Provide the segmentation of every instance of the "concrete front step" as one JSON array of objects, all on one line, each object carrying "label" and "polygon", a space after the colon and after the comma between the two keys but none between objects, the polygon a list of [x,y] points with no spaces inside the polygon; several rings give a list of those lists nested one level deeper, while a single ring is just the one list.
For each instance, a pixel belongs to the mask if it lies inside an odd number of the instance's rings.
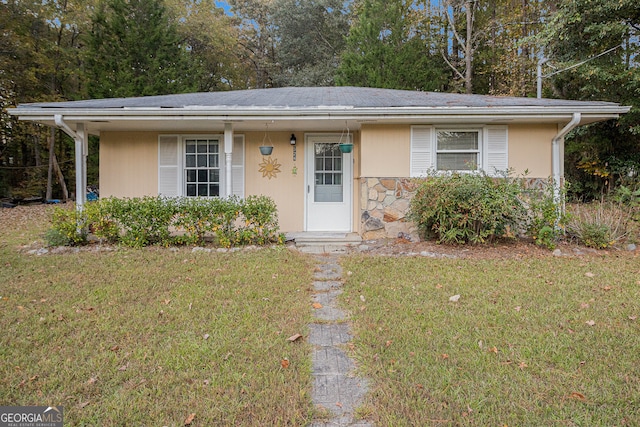
[{"label": "concrete front step", "polygon": [[290,233],[286,236],[288,241],[294,241],[296,248],[302,252],[315,254],[328,253],[338,254],[347,252],[350,247],[355,247],[361,244],[362,240],[361,236],[356,233],[322,233],[303,232],[299,233]]}]

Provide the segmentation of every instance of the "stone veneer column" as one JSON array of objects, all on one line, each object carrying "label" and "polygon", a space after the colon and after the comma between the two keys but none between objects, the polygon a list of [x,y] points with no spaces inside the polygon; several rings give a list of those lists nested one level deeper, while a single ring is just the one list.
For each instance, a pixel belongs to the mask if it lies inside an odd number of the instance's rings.
[{"label": "stone veneer column", "polygon": [[414,194],[418,184],[413,179],[407,178],[363,178],[361,182],[361,205],[362,237],[367,240],[383,238],[393,238],[402,237],[417,241],[418,235],[415,225],[406,219],[410,204],[411,198]]}]

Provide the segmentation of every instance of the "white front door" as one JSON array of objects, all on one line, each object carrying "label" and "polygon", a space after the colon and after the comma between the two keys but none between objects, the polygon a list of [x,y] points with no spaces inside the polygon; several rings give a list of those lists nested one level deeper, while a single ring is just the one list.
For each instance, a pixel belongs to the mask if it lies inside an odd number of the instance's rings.
[{"label": "white front door", "polygon": [[323,135],[307,135],[306,140],[306,188],[307,192],[306,205],[306,231],[347,232],[352,232],[352,203],[353,167],[352,153],[342,153],[339,148],[339,143],[352,142],[339,134],[325,134]]}]

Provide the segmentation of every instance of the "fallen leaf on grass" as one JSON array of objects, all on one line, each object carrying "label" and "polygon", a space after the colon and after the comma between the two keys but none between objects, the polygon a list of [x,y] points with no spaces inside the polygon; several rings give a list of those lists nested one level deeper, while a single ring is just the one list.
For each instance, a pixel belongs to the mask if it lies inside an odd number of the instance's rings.
[{"label": "fallen leaf on grass", "polygon": [[281,364],[282,368],[287,369],[289,367],[290,363],[288,359],[286,358],[285,358],[281,360]]},{"label": "fallen leaf on grass", "polygon": [[582,401],[585,401],[586,399],[586,397],[582,394],[578,392],[573,392],[570,394],[570,398]]},{"label": "fallen leaf on grass", "polygon": [[194,421],[196,414],[194,413],[192,413],[185,419],[184,423],[185,427],[187,425],[189,425]]},{"label": "fallen leaf on grass", "polygon": [[453,302],[457,302],[459,300],[461,296],[459,295],[454,295],[449,298],[449,301]]},{"label": "fallen leaf on grass", "polygon": [[313,303],[312,305],[314,309],[319,309],[323,307],[323,305],[319,303]]},{"label": "fallen leaf on grass", "polygon": [[585,273],[585,276],[588,277],[593,278],[595,276],[594,273],[590,272]]},{"label": "fallen leaf on grass", "polygon": [[441,354],[441,358],[444,360],[448,359],[449,357],[449,355],[445,353],[446,354]]},{"label": "fallen leaf on grass", "polygon": [[605,286],[602,288],[604,291],[608,291],[612,289],[612,287],[610,286]]},{"label": "fallen leaf on grass", "polygon": [[166,299],[162,302],[166,305],[170,305],[169,304],[171,301],[171,299]]},{"label": "fallen leaf on grass", "polygon": [[392,341],[391,340],[387,340],[385,344],[386,347],[389,347],[392,343]]},{"label": "fallen leaf on grass", "polygon": [[595,321],[591,320],[587,321],[585,323],[590,326],[594,326],[595,325]]},{"label": "fallen leaf on grass", "polygon": [[524,362],[520,362],[518,366],[520,369],[524,369],[525,368],[529,366]]},{"label": "fallen leaf on grass", "polygon": [[488,350],[489,352],[497,354],[498,352],[497,346],[496,348],[495,346],[493,347]]},{"label": "fallen leaf on grass", "polygon": [[517,306],[514,308],[518,313],[521,309],[521,306]]},{"label": "fallen leaf on grass", "polygon": [[129,363],[126,364],[121,366],[116,370],[121,371],[126,371],[128,369]]},{"label": "fallen leaf on grass", "polygon": [[637,316],[628,316],[628,319],[633,321],[637,319]]},{"label": "fallen leaf on grass", "polygon": [[287,341],[294,342],[303,337],[302,336],[301,334],[296,334],[294,335],[293,335],[288,338],[287,337]]},{"label": "fallen leaf on grass", "polygon": [[208,334],[204,334],[203,337],[204,340],[206,340],[210,338],[210,335]]}]

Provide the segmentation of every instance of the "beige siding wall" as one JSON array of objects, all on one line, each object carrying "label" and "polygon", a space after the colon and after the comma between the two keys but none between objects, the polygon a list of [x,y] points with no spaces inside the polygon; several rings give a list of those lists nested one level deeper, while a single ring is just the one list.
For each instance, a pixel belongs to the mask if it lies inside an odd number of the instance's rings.
[{"label": "beige siding wall", "polygon": [[[277,203],[282,231],[302,231],[304,227],[305,189],[305,133],[297,132],[297,160],[293,162],[293,149],[289,143],[290,132],[269,132],[274,149],[271,158],[279,164],[280,173],[270,179],[259,170],[264,159],[258,148],[263,142],[264,132],[237,132],[245,136],[245,195],[267,195]],[[135,197],[158,194],[158,132],[104,132],[100,138],[100,196]],[[353,217],[354,231],[361,231],[361,210],[366,208],[363,204],[363,179],[393,177],[400,178],[409,176],[411,126],[405,125],[388,126],[364,124],[360,132],[354,133],[354,150]],[[517,173],[522,173],[528,168],[530,178],[546,178],[551,175],[551,140],[559,130],[556,124],[542,125],[517,124],[509,126],[509,165]],[[292,173],[295,165],[297,173]]]},{"label": "beige siding wall", "polygon": [[558,131],[558,126],[555,124],[540,124],[536,125],[520,124],[510,125],[508,130],[509,140],[509,167],[513,169],[518,174],[522,174],[525,170],[529,171],[528,177],[533,178],[549,178],[552,174],[552,164],[551,141]]},{"label": "beige siding wall", "polygon": [[[409,177],[410,166],[411,126],[405,125],[386,126],[382,125],[363,125],[361,133],[361,156],[360,177]],[[525,170],[529,171],[529,178],[548,178],[551,174],[551,140],[557,134],[558,128],[556,124],[516,124],[508,126],[508,137],[509,167],[513,169],[516,174],[522,174]]]},{"label": "beige siding wall", "polygon": [[140,197],[148,195],[153,196],[158,195],[158,134],[154,132],[103,132],[100,137],[100,197]]},{"label": "beige siding wall", "polygon": [[396,125],[392,126],[378,125],[363,125],[361,131],[361,177],[405,177],[409,176],[410,164],[410,149],[411,127],[407,125]]},{"label": "beige siding wall", "polygon": [[[267,157],[263,157],[259,151],[259,147],[263,143],[264,132],[250,132],[245,134],[245,195],[265,195],[271,197],[278,207],[278,215],[281,231],[302,231],[304,226],[304,181],[305,177],[304,158],[304,136],[302,132],[296,133],[297,143],[297,161],[293,162],[293,148],[289,143],[291,132],[268,132],[274,149],[270,157],[280,165],[280,171],[275,178],[269,179],[260,172],[260,165]],[[293,174],[293,167],[297,166],[297,174]]]}]

